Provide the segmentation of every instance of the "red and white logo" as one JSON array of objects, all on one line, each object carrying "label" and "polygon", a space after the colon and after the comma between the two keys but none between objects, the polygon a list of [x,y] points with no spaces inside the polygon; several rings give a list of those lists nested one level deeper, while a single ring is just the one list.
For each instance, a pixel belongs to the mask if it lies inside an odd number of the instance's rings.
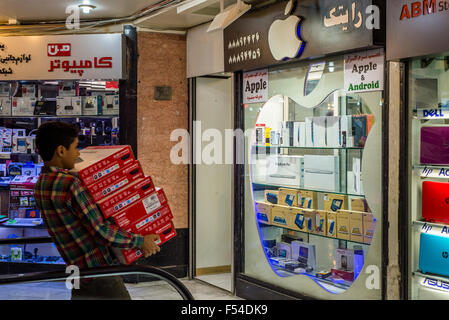
[{"label": "red and white logo", "polygon": [[55,43],[51,44],[48,44],[47,48],[47,52],[48,56],[71,56],[71,44],[69,43]]}]

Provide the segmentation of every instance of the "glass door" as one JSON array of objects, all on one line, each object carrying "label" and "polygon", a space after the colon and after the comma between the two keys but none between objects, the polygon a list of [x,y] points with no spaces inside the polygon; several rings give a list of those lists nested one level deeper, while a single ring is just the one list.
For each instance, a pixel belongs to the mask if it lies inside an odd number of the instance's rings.
[{"label": "glass door", "polygon": [[244,230],[244,275],[308,297],[328,299],[380,299],[382,191],[382,135],[382,91],[347,94],[343,91],[343,57],[332,57],[320,61],[302,62],[287,66],[269,68],[269,100],[262,104],[249,104],[244,106],[245,130],[254,130],[246,144]]},{"label": "glass door", "polygon": [[232,292],[232,252],[233,248],[232,223],[232,141],[226,143],[225,139],[227,130],[233,130],[232,79],[229,75],[220,77],[200,77],[196,79],[196,115],[193,125],[194,130],[193,137],[194,142],[195,186],[195,223],[195,278]]},{"label": "glass door", "polygon": [[409,91],[409,130],[408,143],[409,153],[408,157],[409,183],[408,187],[409,197],[409,229],[409,299],[449,299],[449,155],[449,63],[448,54],[413,59],[409,63],[408,83]]}]

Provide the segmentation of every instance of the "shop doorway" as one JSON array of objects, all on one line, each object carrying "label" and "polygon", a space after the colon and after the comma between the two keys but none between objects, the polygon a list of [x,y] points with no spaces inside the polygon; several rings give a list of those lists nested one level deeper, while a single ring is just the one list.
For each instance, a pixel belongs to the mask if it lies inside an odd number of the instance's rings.
[{"label": "shop doorway", "polygon": [[233,165],[226,160],[226,153],[232,152],[232,140],[230,146],[225,141],[225,129],[233,129],[232,75],[220,75],[215,76],[199,77],[193,80],[193,89],[190,94],[194,96],[192,118],[192,144],[193,160],[191,178],[191,200],[193,204],[191,208],[191,225],[193,230],[191,240],[192,249],[191,266],[191,275],[195,278],[233,293],[233,275],[232,271],[233,253],[233,221],[232,217],[233,173]]}]

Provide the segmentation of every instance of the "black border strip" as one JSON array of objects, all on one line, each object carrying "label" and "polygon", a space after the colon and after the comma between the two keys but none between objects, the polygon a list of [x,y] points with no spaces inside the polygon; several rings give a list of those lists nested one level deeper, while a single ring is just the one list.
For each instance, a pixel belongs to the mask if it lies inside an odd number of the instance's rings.
[{"label": "black border strip", "polygon": [[196,238],[196,165],[194,162],[194,157],[195,153],[194,146],[195,137],[194,132],[193,123],[196,119],[196,78],[191,78],[189,81],[188,95],[189,93],[189,122],[190,150],[188,171],[189,173],[189,188],[188,192],[189,204],[188,203],[189,211],[189,244],[190,251],[189,260],[189,279],[193,279],[196,275],[196,244],[195,246]]},{"label": "black border strip", "polygon": [[381,293],[381,299],[385,301],[387,289],[388,278],[389,248],[388,244],[389,226],[388,211],[389,207],[388,203],[389,197],[388,198],[389,190],[389,108],[389,101],[388,97],[390,92],[389,87],[390,83],[389,78],[390,74],[389,69],[389,63],[384,60],[385,69],[384,72],[384,88],[383,95],[384,103],[382,113],[382,183],[382,227],[382,243],[381,245],[382,257],[381,261],[382,265],[381,272],[382,276]]},{"label": "black border strip", "polygon": [[[244,263],[245,259],[244,252],[244,217],[244,170],[244,164],[237,164],[237,154],[245,150],[237,150],[238,143],[234,137],[234,185],[235,189],[234,216],[234,245],[233,243],[234,251],[234,266],[235,270],[234,275],[234,283],[237,284],[238,277],[244,272]],[[243,93],[242,95],[243,81],[243,72],[234,72],[234,130],[239,129],[244,130]],[[238,294],[237,285],[235,287],[236,296]]]}]

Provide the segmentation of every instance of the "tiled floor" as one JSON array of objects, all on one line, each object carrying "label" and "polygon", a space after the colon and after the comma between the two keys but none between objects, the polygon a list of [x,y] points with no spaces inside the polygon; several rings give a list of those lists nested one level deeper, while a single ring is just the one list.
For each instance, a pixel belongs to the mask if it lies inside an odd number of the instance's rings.
[{"label": "tiled floor", "polygon": [[220,273],[222,274],[217,274],[207,275],[197,276],[198,279],[228,291],[231,291],[231,287],[232,275],[231,273]]},{"label": "tiled floor", "polygon": [[[41,282],[39,283],[32,283],[12,285],[6,285],[0,286],[0,300],[69,300],[71,295],[70,292],[65,286],[65,282]],[[182,299],[175,289],[165,282],[161,281],[153,281],[151,282],[142,282],[135,284],[126,284],[127,287],[133,300],[180,300]],[[241,300],[241,299],[221,289],[208,285],[196,280],[180,279],[193,295],[196,300]]]}]

